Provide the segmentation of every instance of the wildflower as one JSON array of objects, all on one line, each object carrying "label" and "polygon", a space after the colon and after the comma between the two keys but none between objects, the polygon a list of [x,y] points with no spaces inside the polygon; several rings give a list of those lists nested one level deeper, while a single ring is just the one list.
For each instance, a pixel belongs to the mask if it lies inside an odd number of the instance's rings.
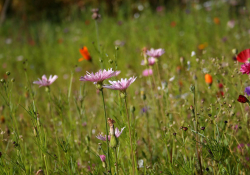
[{"label": "wildflower", "polygon": [[91,10],[93,14],[92,15],[92,19],[96,20],[102,17],[101,16],[99,13],[99,9],[97,8],[95,9],[93,9]]},{"label": "wildflower", "polygon": [[100,155],[100,158],[102,162],[103,167],[106,168],[106,160],[105,162],[106,156],[104,155]]},{"label": "wildflower", "polygon": [[230,28],[234,28],[235,24],[235,20],[231,20],[227,22],[227,26]]},{"label": "wildflower", "polygon": [[199,44],[198,46],[199,50],[202,50],[206,48],[208,44],[206,43],[202,43],[204,44]]},{"label": "wildflower", "polygon": [[245,63],[241,65],[241,69],[239,70],[243,73],[241,74],[248,74],[249,76],[250,70],[250,63]]},{"label": "wildflower", "polygon": [[151,66],[155,64],[156,60],[154,57],[149,57],[151,58],[148,58],[147,62],[146,60],[142,60],[141,65],[147,65]]},{"label": "wildflower", "polygon": [[80,81],[90,81],[95,83],[93,84],[97,84],[102,85],[102,82],[105,80],[114,76],[116,76],[121,72],[119,71],[113,71],[112,68],[107,70],[103,69],[105,70],[100,70],[94,74],[95,73],[91,73],[87,72],[88,73],[84,76],[81,76],[80,79]]},{"label": "wildflower", "polygon": [[[119,130],[116,126],[115,132],[115,136],[118,138],[122,133],[125,128],[126,127],[121,128],[121,131],[119,131]],[[106,141],[106,135],[104,136],[101,134],[100,134],[95,137],[98,139],[104,141]],[[108,135],[108,139],[110,142],[110,135]]]},{"label": "wildflower", "polygon": [[78,59],[78,62],[80,62],[84,60],[84,59],[91,62],[92,61],[92,57],[91,57],[89,52],[88,51],[87,47],[85,46],[80,49],[79,50],[81,54],[83,57],[83,58]]},{"label": "wildflower", "polygon": [[153,74],[153,70],[151,69],[145,69],[144,71],[143,69],[142,75],[145,76],[149,76]]},{"label": "wildflower", "polygon": [[212,76],[209,74],[205,74],[205,82],[210,85],[212,84],[213,80],[212,81]]},{"label": "wildflower", "polygon": [[249,86],[245,88],[245,92],[249,97],[250,95],[250,86]]},{"label": "wildflower", "polygon": [[245,96],[241,95],[240,94],[237,100],[237,101],[241,103],[245,103],[249,101],[248,100]]},{"label": "wildflower", "polygon": [[250,49],[247,49],[242,51],[237,55],[236,59],[240,62],[244,63],[248,61],[249,58],[250,60]]},{"label": "wildflower", "polygon": [[217,17],[216,16],[213,20],[215,24],[218,24],[216,25],[220,24],[220,19]]},{"label": "wildflower", "polygon": [[155,49],[151,48],[151,50],[147,50],[147,55],[151,57],[157,58],[161,56],[165,53],[165,50],[160,48],[161,49]]},{"label": "wildflower", "polygon": [[49,86],[59,77],[56,75],[53,76],[53,78],[51,74],[48,80],[46,76],[47,75],[43,75],[41,80],[40,78],[39,81],[34,81],[33,84],[38,84],[39,86],[40,87],[45,86]]},{"label": "wildflower", "polygon": [[135,81],[137,77],[132,77],[127,80],[126,78],[124,79],[122,79],[119,81],[120,80],[116,81],[110,81],[108,82],[112,85],[105,85],[102,87],[106,88],[116,90],[124,91]]},{"label": "wildflower", "polygon": [[192,51],[191,53],[191,57],[195,56],[196,55],[195,51]]}]

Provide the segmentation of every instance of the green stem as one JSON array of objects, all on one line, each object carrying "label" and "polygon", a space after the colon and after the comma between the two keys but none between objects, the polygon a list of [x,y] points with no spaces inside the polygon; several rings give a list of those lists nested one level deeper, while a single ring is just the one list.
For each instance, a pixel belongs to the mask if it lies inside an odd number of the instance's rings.
[{"label": "green stem", "polygon": [[196,102],[195,95],[195,91],[194,89],[193,96],[193,105],[194,103],[193,115],[195,116],[195,120],[196,126],[195,124],[196,136],[196,150],[197,158],[199,162],[200,170],[201,175],[203,175],[202,168],[201,160],[200,155],[199,149],[198,146],[198,142],[199,138],[198,133],[198,118],[196,114]]},{"label": "green stem", "polygon": [[130,122],[128,110],[127,105],[126,96],[124,99],[125,105],[127,116],[129,131],[130,142],[131,152],[132,164],[133,174],[135,174],[134,160],[133,156],[133,152],[132,139],[131,135]]},{"label": "green stem", "polygon": [[46,170],[46,174],[49,175],[47,162],[46,159],[46,155],[44,153],[44,158]]},{"label": "green stem", "polygon": [[115,162],[116,160],[115,164],[116,163],[115,167],[116,175],[119,175],[118,169],[118,165],[117,152],[116,148],[114,148],[115,156]]},{"label": "green stem", "polygon": [[107,151],[108,165],[110,173],[112,174],[111,171],[110,161],[109,154],[109,147],[108,136],[108,132],[107,119],[105,103],[104,98],[103,89],[100,89],[102,96],[103,105],[105,117],[106,129],[106,137],[107,147]]}]

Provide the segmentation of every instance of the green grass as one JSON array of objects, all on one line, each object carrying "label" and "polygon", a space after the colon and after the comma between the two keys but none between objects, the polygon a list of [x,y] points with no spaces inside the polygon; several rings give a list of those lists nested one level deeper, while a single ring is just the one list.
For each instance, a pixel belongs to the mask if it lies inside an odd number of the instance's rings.
[{"label": "green grass", "polygon": [[[107,172],[102,166],[99,155],[106,153],[107,143],[96,138],[100,132],[105,133],[105,121],[101,94],[91,82],[79,82],[79,77],[85,75],[86,71],[95,72],[102,68],[99,59],[103,60],[103,69],[115,68],[115,62],[110,65],[109,60],[117,61],[117,69],[121,70],[121,74],[112,80],[137,76],[137,80],[128,88],[127,95],[131,126],[134,158],[137,166],[137,162],[143,160],[143,167],[136,169],[136,174],[201,174],[199,161],[196,154],[197,146],[200,150],[201,166],[204,174],[249,174],[249,125],[249,106],[237,102],[238,95],[243,94],[245,87],[249,85],[249,76],[239,73],[240,64],[233,61],[232,49],[236,48],[240,51],[249,47],[249,20],[247,15],[241,15],[235,18],[236,24],[234,28],[228,28],[227,23],[229,19],[228,5],[222,4],[208,12],[204,9],[196,10],[192,7],[191,13],[187,14],[184,9],[174,9],[170,12],[153,14],[146,8],[138,19],[109,18],[102,14],[102,18],[98,23],[101,53],[97,52],[97,45],[95,21],[91,19],[91,14],[83,14],[80,19],[75,17],[66,19],[60,24],[52,23],[44,20],[29,24],[13,19],[5,22],[0,29],[0,76],[7,82],[1,84],[1,107],[0,114],[2,118],[0,126],[1,132],[0,157],[0,174],[33,174],[41,168],[45,174],[102,174]],[[132,165],[129,132],[124,104],[117,91],[104,89],[107,117],[116,120],[115,127],[121,128],[126,127],[119,138],[118,157],[118,164],[119,174],[132,174]],[[153,77],[142,77],[142,71],[146,68],[140,65],[143,58],[142,47],[163,48],[167,52],[159,58],[159,67],[162,81],[166,81],[166,88],[162,91],[156,89],[161,83],[155,66]],[[44,87],[40,88],[32,83],[43,75],[58,75],[59,77],[50,87],[50,94],[46,92]],[[83,61],[78,63],[80,56],[79,49],[83,46],[87,46],[94,62]],[[213,77],[213,83],[209,89],[204,79],[204,67]],[[110,158],[112,174],[115,174],[115,156],[112,148]],[[218,87],[219,82],[223,84],[224,97],[217,98],[216,94],[220,91]],[[125,41],[124,46],[119,46],[119,50],[115,50],[115,40]],[[195,85],[195,104],[193,100],[193,96],[189,89],[191,84]],[[198,46],[207,42],[207,47],[200,51]],[[198,120],[198,141],[196,137],[196,116]],[[236,147],[241,143],[245,143],[245,148],[241,150]],[[214,17],[220,18],[220,24],[214,24]],[[194,114],[190,109],[191,104],[196,108]],[[8,37],[12,40],[11,44],[5,44]],[[148,110],[145,114],[141,110],[148,106]],[[80,72],[75,71],[76,66],[82,68]],[[192,50],[196,52],[195,56],[191,57]],[[10,76],[6,76],[6,71],[11,71]],[[180,72],[176,71],[178,66],[182,67]],[[179,128],[188,127],[187,132]],[[223,42],[222,37],[227,37],[227,41]],[[17,60],[20,56],[24,57],[22,61]],[[180,57],[184,57],[184,62],[180,62]],[[175,75],[173,82],[168,80]],[[174,20],[176,26],[170,26]],[[15,83],[11,82],[11,78],[15,78]],[[200,130],[202,126],[206,127],[204,131]],[[118,25],[118,21],[122,21],[122,25]],[[186,61],[190,61],[190,69]],[[240,129],[233,129],[237,125]],[[92,167],[90,172],[87,167]]]}]

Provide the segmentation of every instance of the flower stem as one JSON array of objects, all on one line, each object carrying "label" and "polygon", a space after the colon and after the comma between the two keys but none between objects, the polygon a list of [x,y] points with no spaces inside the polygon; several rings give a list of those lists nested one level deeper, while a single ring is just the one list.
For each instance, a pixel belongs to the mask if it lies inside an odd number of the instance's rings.
[{"label": "flower stem", "polygon": [[198,118],[196,112],[196,102],[195,95],[195,91],[194,89],[193,96],[193,101],[194,107],[193,114],[195,117],[195,122],[196,138],[196,150],[197,158],[199,162],[200,170],[201,175],[203,175],[202,168],[200,153],[198,146],[198,142],[199,138],[198,133]]},{"label": "flower stem", "polygon": [[111,171],[110,163],[109,152],[109,147],[108,136],[108,132],[107,119],[105,103],[104,98],[103,89],[100,89],[102,96],[103,105],[105,117],[106,129],[106,137],[107,147],[107,151],[108,165],[110,173],[112,174]]},{"label": "flower stem", "polygon": [[127,116],[129,131],[130,140],[131,152],[132,164],[133,174],[135,174],[134,160],[133,155],[132,139],[131,135],[130,122],[128,110],[127,106],[127,102],[126,97],[124,99],[125,105]]},{"label": "flower stem", "polygon": [[47,162],[46,159],[46,155],[44,153],[44,159],[46,170],[46,174],[49,175]]},{"label": "flower stem", "polygon": [[115,167],[116,175],[119,175],[118,168],[117,154],[117,150],[118,149],[114,148],[115,156],[115,163],[116,163]]}]

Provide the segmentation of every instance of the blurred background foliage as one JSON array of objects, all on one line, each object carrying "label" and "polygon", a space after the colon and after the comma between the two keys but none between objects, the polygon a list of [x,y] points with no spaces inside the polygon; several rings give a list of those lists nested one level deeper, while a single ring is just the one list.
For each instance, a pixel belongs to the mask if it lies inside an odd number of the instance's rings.
[{"label": "blurred background foliage", "polygon": [[[217,3],[217,0],[205,1],[207,0],[124,0],[60,0],[0,0],[1,21],[3,22],[7,18],[13,18],[13,17],[27,21],[35,21],[39,20],[44,19],[50,20],[54,22],[59,22],[66,18],[70,16],[75,15],[74,17],[81,18],[89,13],[91,8],[98,8],[102,9],[102,13],[109,15],[107,16],[128,18],[133,17],[134,14],[139,13],[143,13],[144,7],[148,7],[153,13],[162,9],[166,11],[173,11],[178,8],[184,9],[199,3],[208,9],[211,3]],[[229,13],[230,17],[238,16],[243,9],[246,5],[247,1],[245,0],[224,0],[223,2],[228,4],[230,7]]]}]

